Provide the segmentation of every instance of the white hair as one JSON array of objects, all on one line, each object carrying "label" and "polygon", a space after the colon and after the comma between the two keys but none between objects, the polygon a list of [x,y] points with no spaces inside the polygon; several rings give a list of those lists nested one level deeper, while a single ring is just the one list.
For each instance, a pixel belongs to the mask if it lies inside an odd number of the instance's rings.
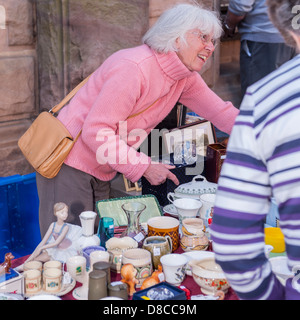
[{"label": "white hair", "polygon": [[185,4],[179,4],[166,11],[161,15],[153,26],[147,31],[142,40],[143,42],[156,51],[166,53],[170,51],[177,51],[176,45],[176,39],[179,38],[185,43],[185,35],[187,31],[194,29],[198,29],[201,33],[209,35],[209,34],[213,34],[214,39],[218,39],[222,34],[222,26],[217,13],[213,11],[206,9],[199,5]]}]

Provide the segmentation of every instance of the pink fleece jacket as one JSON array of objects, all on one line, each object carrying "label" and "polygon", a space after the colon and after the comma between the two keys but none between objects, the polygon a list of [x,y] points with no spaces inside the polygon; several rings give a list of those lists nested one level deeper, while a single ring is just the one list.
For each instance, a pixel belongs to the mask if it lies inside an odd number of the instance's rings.
[{"label": "pink fleece jacket", "polygon": [[[119,172],[123,173],[128,179],[134,182],[141,177],[149,165],[150,157],[135,151],[152,129],[165,118],[178,101],[189,108],[202,117],[210,121],[222,131],[230,133],[239,110],[229,102],[224,102],[209,88],[197,72],[192,72],[185,67],[175,52],[164,54],[157,53],[146,45],[142,45],[137,47],[118,51],[109,57],[91,76],[86,85],[81,88],[67,106],[61,110],[58,117],[74,137],[82,128],[82,133],[65,161],[66,164],[85,172],[103,181],[109,181]],[[142,113],[132,118],[127,118],[142,111]]]}]

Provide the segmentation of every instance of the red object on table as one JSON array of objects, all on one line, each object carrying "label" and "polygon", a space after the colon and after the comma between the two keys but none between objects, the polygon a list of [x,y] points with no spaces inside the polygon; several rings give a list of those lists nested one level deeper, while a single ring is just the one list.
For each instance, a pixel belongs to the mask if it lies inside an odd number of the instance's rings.
[{"label": "red object on table", "polygon": [[[194,281],[192,276],[187,275],[181,285],[185,287],[189,292],[190,293],[186,292],[187,295],[190,296],[202,294],[201,290],[198,284]],[[224,300],[239,300],[232,288],[229,288],[229,289],[225,296]],[[12,260],[12,268],[14,268],[22,264],[28,257],[29,256],[25,256],[17,259]],[[112,271],[111,272],[111,282],[116,281],[120,281],[121,279],[121,275]],[[64,300],[75,300],[75,299],[72,294],[72,291],[61,297]],[[176,253],[182,253],[184,252],[180,246],[175,252]],[[81,284],[80,283],[76,283],[75,288],[81,286]],[[131,299],[131,297],[128,298]],[[137,291],[139,290],[138,288]]]}]

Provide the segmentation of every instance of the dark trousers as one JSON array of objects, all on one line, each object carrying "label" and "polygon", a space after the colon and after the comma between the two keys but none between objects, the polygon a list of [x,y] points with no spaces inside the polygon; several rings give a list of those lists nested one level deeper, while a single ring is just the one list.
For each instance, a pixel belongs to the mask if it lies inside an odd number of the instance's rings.
[{"label": "dark trousers", "polygon": [[[98,200],[108,199],[110,194],[110,182],[105,182],[95,178],[95,177],[66,165],[63,165],[57,176],[52,179],[45,178],[37,173],[36,176],[37,185],[39,200],[39,220],[41,236],[43,237],[51,223],[57,220],[53,210],[54,203],[63,202],[69,206],[69,210],[67,222],[72,224],[81,225],[79,217],[80,213],[84,211],[96,211],[95,205]],[[96,224],[99,222],[97,217]]]},{"label": "dark trousers", "polygon": [[296,55],[296,51],[292,48],[283,43],[264,43],[245,40],[241,41],[240,58],[240,73],[241,83],[242,97],[245,94],[247,87],[261,79],[279,67],[286,62],[291,59]]}]

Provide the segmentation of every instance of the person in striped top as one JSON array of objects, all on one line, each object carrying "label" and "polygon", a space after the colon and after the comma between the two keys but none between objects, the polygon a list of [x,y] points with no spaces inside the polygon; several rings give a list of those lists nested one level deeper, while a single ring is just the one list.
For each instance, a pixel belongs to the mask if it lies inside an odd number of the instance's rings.
[{"label": "person in striped top", "polygon": [[[230,284],[240,299],[251,300],[283,300],[300,299],[300,293],[297,289],[297,277],[290,278],[283,287],[272,271],[270,263],[264,254],[264,232],[265,220],[270,208],[272,196],[278,204],[280,226],[285,238],[286,252],[290,269],[300,264],[300,54],[278,69],[248,88],[245,95],[228,143],[226,159],[223,164],[219,180],[212,224],[210,228],[212,241],[217,263],[221,266]],[[267,0],[270,17],[274,24],[280,31],[289,45],[293,45],[300,53],[300,0]]]}]

